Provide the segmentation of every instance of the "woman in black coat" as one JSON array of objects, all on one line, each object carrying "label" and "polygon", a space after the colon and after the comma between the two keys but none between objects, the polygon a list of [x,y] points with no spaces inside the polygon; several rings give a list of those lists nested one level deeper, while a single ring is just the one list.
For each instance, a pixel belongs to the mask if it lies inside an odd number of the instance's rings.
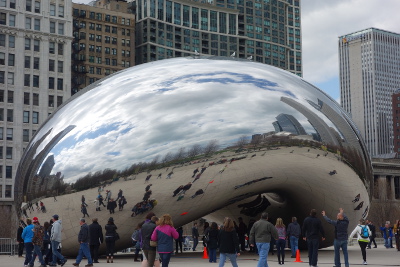
[{"label": "woman in black coat", "polygon": [[219,267],[223,267],[225,262],[226,258],[229,258],[233,267],[238,267],[236,260],[237,256],[240,256],[239,238],[235,229],[234,224],[231,218],[227,217],[224,220],[224,224],[222,229],[220,230],[219,237],[220,260]]},{"label": "woman in black coat", "polygon": [[209,256],[209,260],[210,264],[212,262],[216,263],[216,251],[219,245],[219,239],[218,241],[219,235],[218,225],[214,222],[212,222],[210,228],[208,228],[207,239],[207,245]]},{"label": "woman in black coat", "polygon": [[115,243],[117,234],[116,230],[117,228],[115,224],[114,223],[114,219],[111,217],[110,217],[107,224],[105,225],[106,235],[105,233],[106,243],[106,247],[107,263],[111,262],[112,264],[113,262],[113,258]]}]

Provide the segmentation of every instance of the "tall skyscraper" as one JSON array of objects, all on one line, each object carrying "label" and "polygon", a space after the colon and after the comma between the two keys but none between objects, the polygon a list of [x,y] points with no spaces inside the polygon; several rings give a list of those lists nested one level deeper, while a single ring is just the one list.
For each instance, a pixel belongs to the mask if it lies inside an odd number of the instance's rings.
[{"label": "tall skyscraper", "polygon": [[[21,1],[9,0],[1,0],[0,5],[0,212],[3,216],[0,220],[0,225],[12,225],[10,220],[16,218],[15,214],[11,217],[12,203],[14,199],[14,180],[18,165],[23,152],[31,138],[39,127],[54,110],[70,97],[71,93],[70,83],[71,77],[72,5],[71,0],[25,0]],[[9,227],[0,227],[7,230],[4,236],[0,229],[0,235],[4,237],[10,234]]]},{"label": "tall skyscraper", "polygon": [[173,57],[200,55],[231,56],[251,59],[255,61],[276,66],[302,76],[302,56],[301,37],[300,0],[252,0],[248,1],[240,0],[193,1],[181,0],[137,0],[132,4],[136,14],[136,64]]},{"label": "tall skyscraper", "polygon": [[280,132],[282,131],[289,132],[296,135],[307,135],[307,134],[303,127],[296,118],[291,115],[282,113],[276,117],[277,121],[273,122],[273,126],[274,126],[276,132]]},{"label": "tall skyscraper", "polygon": [[128,12],[128,5],[126,1],[109,0],[94,1],[89,5],[79,4],[73,3],[73,34],[74,38],[72,47],[73,51],[72,60],[72,95],[95,81],[123,69],[134,65],[135,51],[134,31],[135,19],[135,15]]},{"label": "tall skyscraper", "polygon": [[358,127],[366,143],[368,149],[371,156],[382,156],[393,152],[392,95],[396,89],[400,88],[400,34],[395,33],[373,28],[364,30],[341,36],[338,41],[339,49],[340,82],[341,92],[341,105],[350,115]]},{"label": "tall skyscraper", "polygon": [[397,153],[397,157],[399,157],[400,155],[400,89],[398,89],[393,93],[392,98],[392,111],[393,115],[392,117],[394,142],[393,141],[394,149],[394,153]]}]

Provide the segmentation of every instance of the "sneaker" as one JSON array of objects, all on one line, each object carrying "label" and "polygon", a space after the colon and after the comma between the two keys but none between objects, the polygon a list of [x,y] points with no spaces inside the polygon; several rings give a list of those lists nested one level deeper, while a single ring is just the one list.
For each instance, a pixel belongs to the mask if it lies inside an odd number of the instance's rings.
[{"label": "sneaker", "polygon": [[364,260],[363,265],[367,265],[367,262],[365,261]]},{"label": "sneaker", "polygon": [[[63,259],[65,260],[61,263],[61,266],[64,266],[67,261],[67,259]],[[78,264],[78,266],[79,266],[79,265]]]},{"label": "sneaker", "polygon": [[79,266],[79,263],[74,263],[71,265],[75,266]]},{"label": "sneaker", "polygon": [[92,264],[89,264],[85,265],[85,267],[92,267],[94,265]]}]

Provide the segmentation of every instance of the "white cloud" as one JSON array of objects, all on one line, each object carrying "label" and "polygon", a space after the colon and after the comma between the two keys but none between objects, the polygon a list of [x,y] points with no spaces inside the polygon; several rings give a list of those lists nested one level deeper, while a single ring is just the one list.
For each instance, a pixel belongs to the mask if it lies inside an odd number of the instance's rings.
[{"label": "white cloud", "polygon": [[306,80],[312,83],[318,83],[325,82],[335,77],[338,77],[338,37],[347,34],[357,31],[373,27],[388,31],[399,32],[400,18],[397,11],[400,10],[400,1],[396,0],[388,0],[384,1],[376,0],[338,0],[332,1],[310,0],[302,0],[302,33],[303,55],[303,75]]}]

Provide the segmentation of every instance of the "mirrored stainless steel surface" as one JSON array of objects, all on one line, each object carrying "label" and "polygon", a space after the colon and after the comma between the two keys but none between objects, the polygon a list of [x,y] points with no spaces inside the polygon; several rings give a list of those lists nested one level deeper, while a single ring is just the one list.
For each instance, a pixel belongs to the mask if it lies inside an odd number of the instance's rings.
[{"label": "mirrored stainless steel surface", "polygon": [[[229,58],[199,57],[171,59],[148,63],[124,70],[93,84],[67,102],[52,115],[36,134],[25,151],[17,173],[16,190],[22,213],[31,216],[38,216],[41,221],[49,220],[52,214],[59,214],[63,224],[63,253],[73,255],[79,251],[76,244],[83,194],[90,218],[97,217],[101,225],[105,225],[110,216],[114,217],[121,239],[116,244],[117,250],[131,246],[131,235],[135,227],[150,209],[158,215],[169,213],[177,226],[207,215],[216,220],[221,220],[226,214],[256,218],[265,209],[272,218],[282,217],[287,225],[293,215],[303,220],[312,208],[323,209],[333,216],[339,207],[343,207],[353,223],[368,214],[372,170],[369,157],[357,128],[341,107],[324,92],[291,73],[263,64]],[[117,207],[114,215],[102,206],[96,212],[96,199],[99,193],[105,198],[108,189],[115,200],[120,189],[128,202],[121,212]],[[48,213],[29,211],[27,203],[42,201]],[[173,198],[173,193],[178,187],[190,183],[191,188]],[[147,207],[130,211],[134,206],[147,198]],[[151,194],[144,196],[146,186],[151,185]],[[322,246],[330,246],[331,237]]]}]

